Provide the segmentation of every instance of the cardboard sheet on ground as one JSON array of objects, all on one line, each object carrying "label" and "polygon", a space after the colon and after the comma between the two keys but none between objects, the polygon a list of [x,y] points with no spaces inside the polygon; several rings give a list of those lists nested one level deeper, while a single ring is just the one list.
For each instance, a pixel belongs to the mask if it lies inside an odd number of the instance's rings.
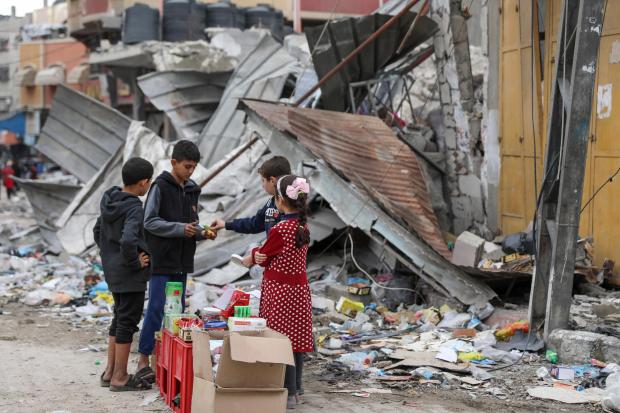
[{"label": "cardboard sheet on ground", "polygon": [[542,399],[553,400],[569,404],[597,403],[601,401],[603,396],[604,390],[597,388],[588,388],[581,392],[564,388],[543,386],[539,386],[526,390],[530,396]]},{"label": "cardboard sheet on ground", "polygon": [[436,359],[438,352],[415,352],[403,350],[398,350],[388,356],[389,357],[400,361],[385,368],[387,370],[402,366],[411,367],[433,367],[444,370],[456,372],[468,372],[468,363],[451,363]]},{"label": "cardboard sheet on ground", "polygon": [[[154,166],[156,176],[164,170],[170,170],[171,166],[169,160],[174,144],[165,141],[150,130],[144,127],[142,122],[133,121],[129,127],[126,142],[117,152],[80,191],[62,214],[56,223],[59,228],[58,237],[64,249],[71,254],[79,254],[94,244],[92,230],[100,212],[99,205],[103,193],[113,185],[122,186],[121,170],[123,162],[132,157],[139,156],[151,162]],[[198,182],[206,178],[206,169],[199,164],[191,178]]]}]

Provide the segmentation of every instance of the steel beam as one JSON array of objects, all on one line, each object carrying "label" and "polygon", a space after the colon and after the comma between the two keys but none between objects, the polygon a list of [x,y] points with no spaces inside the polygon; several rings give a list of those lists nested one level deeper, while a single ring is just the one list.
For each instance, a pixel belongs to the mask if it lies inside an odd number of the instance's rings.
[{"label": "steel beam", "polygon": [[556,58],[556,71],[552,88],[552,101],[547,133],[547,146],[545,158],[545,171],[536,220],[536,268],[530,298],[530,321],[537,326],[544,318],[544,334],[545,340],[553,330],[568,327],[574,274],[575,252],[579,227],[579,218],[585,170],[594,85],[596,78],[597,59],[603,23],[604,0],[564,0]]}]

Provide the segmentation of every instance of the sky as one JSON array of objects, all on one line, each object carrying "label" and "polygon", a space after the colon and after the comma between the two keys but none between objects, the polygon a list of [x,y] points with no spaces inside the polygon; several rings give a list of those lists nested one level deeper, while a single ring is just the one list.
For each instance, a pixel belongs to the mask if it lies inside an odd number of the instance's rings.
[{"label": "sky", "polygon": [[[0,15],[11,15],[11,6],[15,4],[18,17],[19,16],[23,16],[28,13],[35,9],[43,8],[43,0],[0,0]],[[49,0],[48,4],[53,4],[54,0]]]}]

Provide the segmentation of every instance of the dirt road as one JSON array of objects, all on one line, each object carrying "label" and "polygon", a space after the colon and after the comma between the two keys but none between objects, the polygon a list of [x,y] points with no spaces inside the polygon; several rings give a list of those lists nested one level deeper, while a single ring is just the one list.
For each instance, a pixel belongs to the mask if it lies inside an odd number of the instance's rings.
[{"label": "dirt road", "polygon": [[[158,391],[119,393],[112,393],[107,389],[98,386],[98,377],[105,366],[105,321],[98,324],[85,324],[73,315],[54,312],[43,312],[16,304],[10,304],[2,308],[5,314],[0,315],[0,413],[28,412],[86,413],[125,412],[168,412],[162,400],[155,400]],[[428,390],[419,387],[413,391],[387,395],[372,395],[367,399],[357,398],[351,395],[328,393],[333,387],[319,380],[322,371],[310,367],[306,373],[306,388],[305,403],[295,410],[300,413],[320,412],[367,413],[376,412],[457,413],[491,412],[572,412],[597,411],[595,407],[563,405],[535,400],[503,401],[491,396],[473,398],[465,392],[438,389]],[[103,350],[99,352],[81,350],[89,347]]]}]

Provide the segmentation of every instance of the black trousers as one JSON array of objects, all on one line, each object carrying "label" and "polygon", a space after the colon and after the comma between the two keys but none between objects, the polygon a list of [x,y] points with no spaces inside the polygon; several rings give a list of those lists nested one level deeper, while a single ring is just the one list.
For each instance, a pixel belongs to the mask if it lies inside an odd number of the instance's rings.
[{"label": "black trousers", "polygon": [[288,390],[288,396],[295,396],[302,387],[302,383],[303,361],[304,353],[294,353],[294,358],[295,366],[291,366],[287,365],[285,373],[285,386]]},{"label": "black trousers", "polygon": [[114,316],[109,329],[109,336],[116,338],[116,343],[121,344],[127,344],[132,342],[133,334],[139,331],[138,325],[142,316],[144,304],[145,292],[129,292],[127,293],[112,293],[114,301],[114,308],[113,310]]}]

